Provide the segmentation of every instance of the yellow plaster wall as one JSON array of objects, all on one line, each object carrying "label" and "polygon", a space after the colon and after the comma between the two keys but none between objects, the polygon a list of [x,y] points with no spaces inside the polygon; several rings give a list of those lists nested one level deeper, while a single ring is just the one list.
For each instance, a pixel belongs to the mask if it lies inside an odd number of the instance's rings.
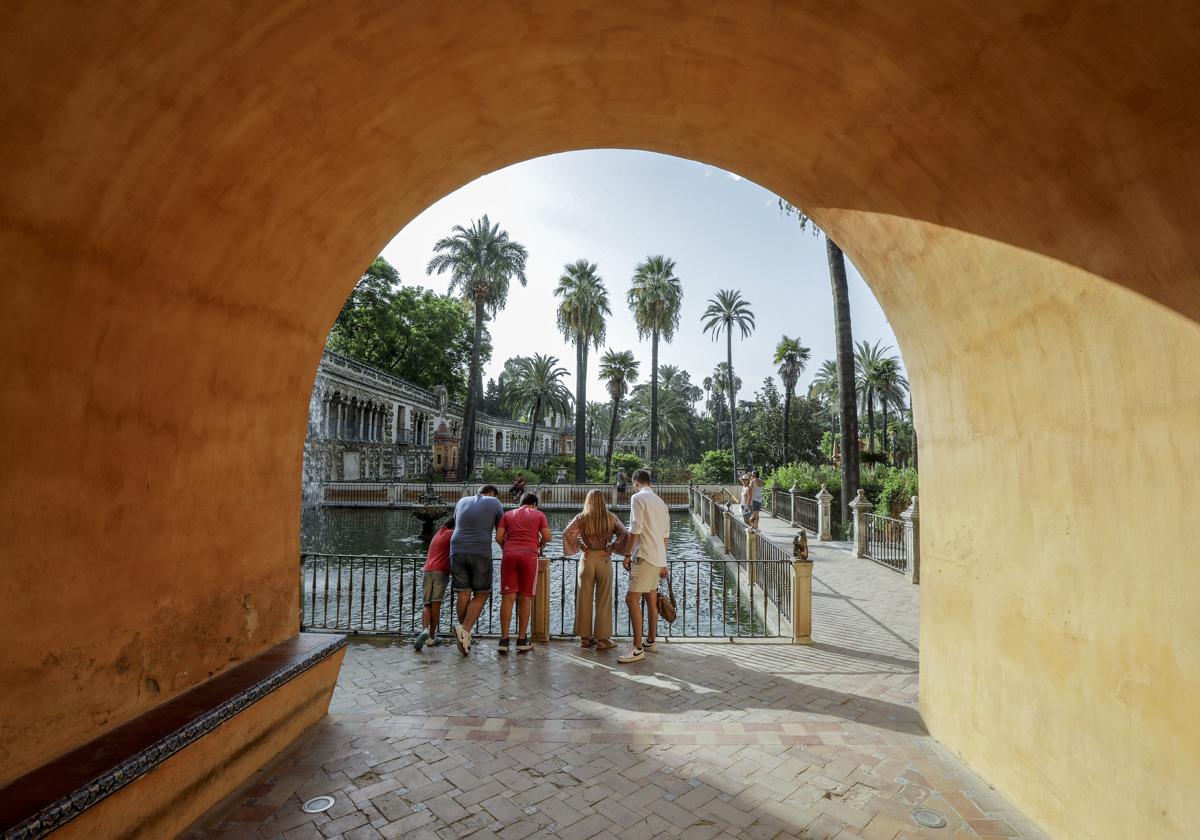
[{"label": "yellow plaster wall", "polygon": [[[1178,836],[1186,794],[1200,785],[1184,749],[1197,743],[1182,714],[1197,694],[1185,643],[1197,599],[1185,526],[1195,520],[1196,391],[1200,278],[1200,7],[1187,0],[1132,4],[1009,2],[557,2],[346,0],[340,2],[59,4],[14,0],[0,8],[0,160],[0,626],[6,641],[0,693],[0,783],[295,632],[300,462],[308,399],[322,338],[359,272],[398,229],[436,199],[489,170],[540,154],[589,147],[643,148],[707,161],[755,180],[814,211],[858,261],[895,322],[914,382],[925,486],[925,709],[937,734],[1064,836],[1118,836],[1161,805],[1142,835]],[[1100,784],[1131,778],[1136,798]],[[1103,575],[1116,562],[1149,574]]]},{"label": "yellow plaster wall", "polygon": [[867,275],[886,279],[875,287],[895,329],[911,373],[920,442],[922,494],[921,709],[931,732],[1059,838],[1192,837],[1200,823],[1200,718],[1196,714],[1200,683],[1200,551],[1189,537],[1200,501],[1200,325],[1083,271],[999,243],[893,217],[833,211],[828,226],[856,244],[853,256]]}]

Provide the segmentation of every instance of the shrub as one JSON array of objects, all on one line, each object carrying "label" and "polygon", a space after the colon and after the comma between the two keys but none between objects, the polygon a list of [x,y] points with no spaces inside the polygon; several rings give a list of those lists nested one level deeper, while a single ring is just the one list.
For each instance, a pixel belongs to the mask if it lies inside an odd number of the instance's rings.
[{"label": "shrub", "polygon": [[619,469],[624,469],[627,476],[631,476],[635,470],[642,468],[643,462],[641,458],[635,454],[631,453],[614,453],[612,459],[611,475],[614,479]]},{"label": "shrub", "polygon": [[700,462],[691,465],[690,469],[693,480],[699,483],[706,483],[729,484],[732,480],[733,466],[732,455],[729,450],[709,450],[703,454]]},{"label": "shrub", "polygon": [[876,473],[884,473],[876,499],[875,514],[896,517],[908,507],[912,496],[918,495],[918,473],[911,468],[879,470]]}]

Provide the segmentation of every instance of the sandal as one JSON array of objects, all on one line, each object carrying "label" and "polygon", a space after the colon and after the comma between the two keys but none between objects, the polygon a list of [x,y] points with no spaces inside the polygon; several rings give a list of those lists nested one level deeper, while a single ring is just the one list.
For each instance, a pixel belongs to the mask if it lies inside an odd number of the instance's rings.
[{"label": "sandal", "polygon": [[589,638],[583,638],[580,643],[581,648],[588,648],[592,647],[595,643],[593,639]]},{"label": "sandal", "polygon": [[612,649],[617,647],[616,643],[608,639],[602,639],[595,643],[596,650],[600,651]]}]

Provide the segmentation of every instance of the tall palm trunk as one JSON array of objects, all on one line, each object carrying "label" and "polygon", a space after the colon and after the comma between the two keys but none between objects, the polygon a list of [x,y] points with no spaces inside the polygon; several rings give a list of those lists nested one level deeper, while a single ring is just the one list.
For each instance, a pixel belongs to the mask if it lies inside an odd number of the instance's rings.
[{"label": "tall palm trunk", "polygon": [[[881,397],[880,402],[882,414],[882,425],[881,438],[882,448],[886,453],[889,444],[888,433],[888,424],[887,401],[887,397]],[[892,447],[894,455],[894,444]]]},{"label": "tall palm trunk", "polygon": [[536,430],[540,413],[541,398],[539,396],[535,401],[534,410],[531,419],[531,428],[528,448],[525,469],[530,471],[532,462],[532,458],[536,436]]},{"label": "tall palm trunk", "polygon": [[577,343],[577,372],[575,426],[575,483],[585,483],[587,479],[586,472],[586,456],[587,452],[585,427],[586,389],[587,362],[588,352],[586,340]]},{"label": "tall palm trunk", "polygon": [[844,254],[838,245],[826,235],[826,244],[835,314],[836,358],[841,409],[842,454],[841,475],[841,514],[843,523],[850,522],[849,505],[859,486],[858,430],[852,330]]},{"label": "tall palm trunk", "polygon": [[469,481],[473,471],[475,454],[475,430],[477,391],[477,383],[480,379],[482,336],[482,327],[484,316],[484,296],[477,293],[475,297],[475,321],[467,393],[465,400],[461,446],[462,452],[461,464],[462,470],[460,477]]},{"label": "tall palm trunk", "polygon": [[738,479],[737,470],[736,419],[736,396],[734,392],[734,375],[732,363],[732,325],[727,323],[727,356],[730,423],[730,432],[733,473],[733,480],[736,484]]},{"label": "tall palm trunk", "polygon": [[612,410],[612,416],[608,438],[607,453],[605,461],[605,469],[604,480],[606,484],[610,481],[611,471],[611,462],[613,454],[618,423],[620,399],[620,396],[613,399]]},{"label": "tall palm trunk", "polygon": [[652,362],[651,385],[651,416],[650,439],[650,467],[653,478],[656,482],[660,478],[655,471],[658,455],[658,360],[659,332],[656,327],[652,333]]},{"label": "tall palm trunk", "polygon": [[783,439],[783,464],[786,465],[790,463],[789,458],[789,439],[790,417],[792,402],[792,388],[788,387],[785,396]]},{"label": "tall palm trunk", "polygon": [[866,398],[868,413],[868,425],[869,449],[872,453],[876,452],[876,445],[875,406],[875,395],[873,387],[868,386],[866,392]]}]

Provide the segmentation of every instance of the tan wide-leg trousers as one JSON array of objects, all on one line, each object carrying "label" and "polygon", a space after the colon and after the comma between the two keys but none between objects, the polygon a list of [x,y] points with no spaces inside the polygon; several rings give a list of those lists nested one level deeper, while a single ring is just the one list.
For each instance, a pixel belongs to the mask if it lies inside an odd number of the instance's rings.
[{"label": "tan wide-leg trousers", "polygon": [[575,634],[582,639],[608,640],[612,633],[613,570],[610,555],[603,551],[585,551],[579,567],[575,628]]}]

